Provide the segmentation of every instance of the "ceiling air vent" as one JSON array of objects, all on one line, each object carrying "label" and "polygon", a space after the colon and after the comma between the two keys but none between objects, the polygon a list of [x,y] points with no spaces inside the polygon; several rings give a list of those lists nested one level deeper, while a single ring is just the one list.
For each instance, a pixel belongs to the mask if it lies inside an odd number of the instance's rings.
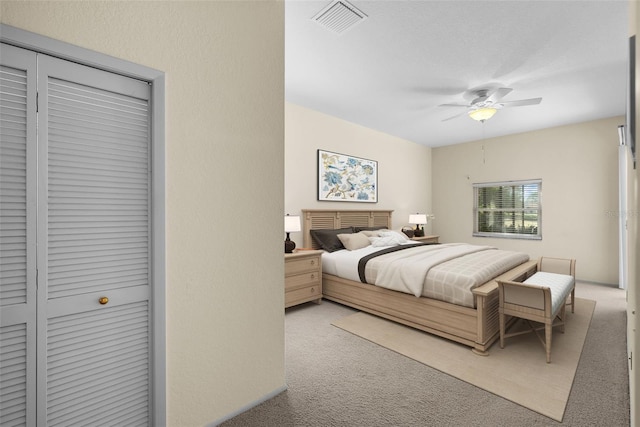
[{"label": "ceiling air vent", "polygon": [[339,34],[341,34],[363,20],[368,16],[349,3],[343,0],[336,0],[330,4],[311,19],[320,24],[326,28]]}]

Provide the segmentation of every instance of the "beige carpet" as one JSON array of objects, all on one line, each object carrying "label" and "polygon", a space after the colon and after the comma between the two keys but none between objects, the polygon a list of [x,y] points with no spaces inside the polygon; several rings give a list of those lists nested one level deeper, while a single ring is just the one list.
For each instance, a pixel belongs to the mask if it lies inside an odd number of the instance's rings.
[{"label": "beige carpet", "polygon": [[547,365],[544,348],[534,334],[525,334],[507,339],[503,350],[497,341],[490,349],[490,355],[486,357],[475,355],[468,347],[374,316],[361,312],[333,321],[333,325],[469,383],[558,421],[562,422],[567,402],[595,305],[595,301],[577,298],[575,313],[568,312],[564,335],[554,328],[551,358],[551,363]]}]

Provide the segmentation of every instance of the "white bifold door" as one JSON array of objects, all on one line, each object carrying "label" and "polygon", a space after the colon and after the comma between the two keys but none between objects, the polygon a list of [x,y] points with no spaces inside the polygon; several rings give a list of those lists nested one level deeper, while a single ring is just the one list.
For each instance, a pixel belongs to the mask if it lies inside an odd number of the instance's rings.
[{"label": "white bifold door", "polygon": [[152,395],[151,253],[150,87],[148,83],[3,44],[0,55],[0,426],[42,426],[128,426],[152,424]]}]

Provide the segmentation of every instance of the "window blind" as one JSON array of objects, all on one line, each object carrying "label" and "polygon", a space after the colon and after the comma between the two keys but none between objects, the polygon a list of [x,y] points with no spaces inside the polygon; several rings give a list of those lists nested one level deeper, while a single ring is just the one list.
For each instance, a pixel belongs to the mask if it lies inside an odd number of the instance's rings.
[{"label": "window blind", "polygon": [[541,220],[542,216],[541,205],[541,180],[529,180],[525,181],[516,181],[485,183],[474,183],[474,236],[485,236],[518,238],[541,239]]}]

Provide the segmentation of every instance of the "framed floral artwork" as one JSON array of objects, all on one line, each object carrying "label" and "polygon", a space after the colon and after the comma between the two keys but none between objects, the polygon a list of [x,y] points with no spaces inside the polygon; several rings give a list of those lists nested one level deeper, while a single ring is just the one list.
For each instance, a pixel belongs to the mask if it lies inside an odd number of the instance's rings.
[{"label": "framed floral artwork", "polygon": [[377,161],[327,151],[319,149],[317,153],[318,167],[318,201],[325,201],[377,203],[378,199],[377,194],[377,178],[378,168]]}]

